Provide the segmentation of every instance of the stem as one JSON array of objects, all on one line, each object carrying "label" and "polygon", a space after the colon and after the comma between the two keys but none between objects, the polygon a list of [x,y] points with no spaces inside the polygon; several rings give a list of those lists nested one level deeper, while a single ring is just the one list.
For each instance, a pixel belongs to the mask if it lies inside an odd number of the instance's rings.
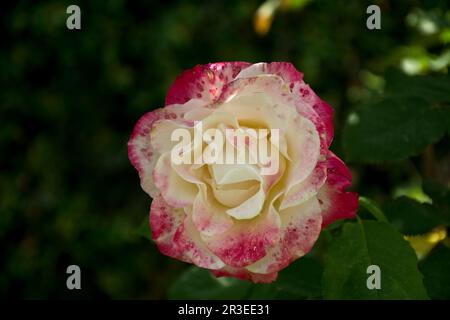
[{"label": "stem", "polygon": [[433,181],[436,177],[436,176],[435,154],[433,145],[431,145],[426,148],[424,153],[422,157],[422,164],[423,176],[428,179],[433,179]]},{"label": "stem", "polygon": [[374,202],[373,202],[367,198],[363,197],[359,197],[359,204],[370,212],[378,221],[387,222],[389,222],[388,221],[383,212],[376,206]]}]

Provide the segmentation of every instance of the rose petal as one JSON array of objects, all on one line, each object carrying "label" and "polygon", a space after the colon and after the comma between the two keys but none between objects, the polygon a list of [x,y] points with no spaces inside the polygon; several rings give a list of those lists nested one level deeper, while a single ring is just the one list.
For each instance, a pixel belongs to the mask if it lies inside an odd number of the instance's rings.
[{"label": "rose petal", "polygon": [[266,195],[262,186],[261,186],[258,192],[250,198],[238,206],[234,208],[230,209],[226,211],[229,215],[238,220],[249,219],[253,218],[258,215],[261,211],[263,207],[265,200]]},{"label": "rose petal", "polygon": [[322,209],[323,223],[322,227],[323,227],[336,220],[346,218],[355,218],[358,206],[358,197],[357,193],[343,191],[351,184],[351,175],[350,171],[343,162],[333,153],[329,150],[327,161],[327,180],[324,186],[319,190],[318,197]]},{"label": "rose petal", "polygon": [[224,263],[215,255],[210,251],[203,240],[202,240],[198,231],[195,227],[192,221],[191,215],[188,211],[183,222],[177,230],[173,239],[174,244],[183,255],[184,260],[195,264],[200,267],[211,269],[220,269],[224,267]]},{"label": "rose petal", "polygon": [[159,120],[154,122],[150,134],[150,141],[152,150],[160,154],[171,151],[171,150],[182,141],[172,141],[172,135],[174,131],[179,129],[186,130],[190,135],[190,137],[194,137],[193,136],[194,129],[190,126],[185,125],[175,121],[169,120]]},{"label": "rose petal", "polygon": [[152,126],[155,121],[164,117],[162,111],[159,109],[154,111],[146,113],[145,115],[141,117],[135,126],[128,144],[128,156],[132,164],[138,171],[141,182],[141,186],[150,196],[155,197],[159,192],[154,185],[152,176],[152,172],[158,158],[154,153],[151,145],[150,134]]},{"label": "rose petal", "polygon": [[249,78],[265,74],[270,74],[279,76],[286,82],[296,95],[296,98],[302,100],[312,107],[316,112],[324,125],[326,136],[327,146],[330,146],[333,136],[333,109],[325,102],[318,97],[307,84],[304,83],[303,78],[303,74],[297,70],[292,64],[284,62],[274,62],[270,63],[260,63],[254,64],[244,69],[237,75],[236,79],[243,78]]},{"label": "rose petal", "polygon": [[265,208],[261,214],[250,220],[236,220],[232,228],[226,232],[218,236],[210,237],[203,237],[212,252],[228,265],[233,267],[240,268],[251,264],[265,256],[267,249],[275,243],[279,238],[280,218],[273,206],[269,206],[269,208]]},{"label": "rose petal", "polygon": [[320,139],[318,133],[313,124],[308,119],[299,117],[296,122],[295,127],[287,130],[288,151],[292,160],[287,170],[286,177],[286,191],[290,191],[294,186],[308,178],[316,167],[320,156]]},{"label": "rose petal", "polygon": [[318,97],[310,87],[310,86],[304,83],[299,84],[301,85],[295,86],[294,93],[298,94],[299,99],[303,101],[309,105],[317,113],[318,117],[323,124],[326,137],[326,144],[328,148],[330,146],[334,136],[333,117],[334,111],[332,107],[324,101]]},{"label": "rose petal", "polygon": [[197,185],[190,183],[178,175],[177,171],[173,169],[170,157],[170,152],[165,152],[158,160],[153,172],[153,180],[166,202],[170,205],[177,208],[182,208],[193,204],[195,198],[198,192],[198,188]]},{"label": "rose petal", "polygon": [[194,263],[199,266],[210,269],[222,269],[224,265],[205,245],[201,239],[198,232],[193,226],[190,214],[186,214],[183,209],[176,209],[172,207],[161,197],[158,197],[153,200],[150,215],[150,222],[153,238],[159,249],[162,253],[171,257],[190,263]]},{"label": "rose petal", "polygon": [[215,199],[220,203],[229,208],[233,208],[238,206],[253,196],[257,193],[260,187],[260,183],[257,181],[248,181],[240,182],[235,184],[217,185],[213,179],[207,180],[211,186],[212,191]]},{"label": "rose petal", "polygon": [[[165,120],[170,120],[175,121],[181,125],[187,124],[183,117],[185,112],[192,109],[201,108],[205,103],[198,100],[194,100],[185,105],[172,105],[149,112],[140,118],[135,126],[132,134],[128,143],[128,155],[130,160],[134,167],[138,170],[142,188],[152,197],[157,196],[159,192],[154,185],[152,173],[158,159],[161,153],[152,146],[152,142],[151,133],[155,124]],[[164,144],[161,142],[156,142],[160,147]]]},{"label": "rose petal", "polygon": [[229,82],[244,68],[251,64],[244,62],[220,62],[203,65],[198,65],[192,69],[183,72],[175,81],[170,88],[166,97],[166,105],[177,103],[181,104],[195,98],[204,100],[208,103],[214,102],[216,98],[220,96],[223,86]]},{"label": "rose petal", "polygon": [[296,206],[316,195],[325,182],[327,178],[327,167],[326,162],[319,162],[312,173],[303,181],[295,185],[285,193],[284,197],[280,205],[280,210],[282,210],[294,206]]},{"label": "rose petal", "polygon": [[240,182],[244,181],[255,180],[261,180],[258,167],[256,165],[244,164],[214,164],[210,165],[212,176],[216,184],[219,185],[231,184]]},{"label": "rose petal", "polygon": [[217,277],[229,276],[237,278],[243,280],[249,280],[255,283],[270,283],[276,280],[278,273],[265,274],[261,274],[255,273],[249,271],[244,268],[234,268],[227,266],[219,270],[212,270],[212,273]]},{"label": "rose petal", "polygon": [[151,205],[150,216],[150,223],[153,239],[161,252],[164,254],[177,259],[181,259],[183,255],[178,248],[173,245],[173,238],[176,231],[183,222],[185,215],[184,211],[181,209],[176,209],[167,204],[161,196],[154,198]]},{"label": "rose petal", "polygon": [[290,264],[291,262],[309,252],[319,236],[321,229],[322,218],[320,213],[321,211],[318,200],[314,197],[298,206],[287,209],[280,212],[281,222],[281,239],[268,251],[266,256],[253,264],[246,267],[249,271],[264,274],[276,272]]},{"label": "rose petal", "polygon": [[224,233],[232,227],[234,223],[232,218],[226,213],[226,208],[218,203],[213,199],[211,193],[207,189],[206,185],[200,185],[202,191],[197,196],[194,202],[192,210],[192,218],[194,225],[198,231],[207,236],[212,236]]},{"label": "rose petal", "polygon": [[[299,114],[309,120],[314,124],[315,128],[319,134],[320,139],[321,143],[321,150],[320,154],[325,158],[326,154],[328,148],[331,143],[333,136],[333,131],[328,131],[333,127],[332,120],[332,110],[329,110],[326,117],[321,117],[323,116],[317,112],[325,113],[327,109],[325,108],[325,104],[318,104],[316,99],[311,101],[307,99],[299,98],[301,90],[306,87],[310,88],[303,83],[298,82],[291,84],[293,96],[289,98]],[[312,89],[311,91],[311,95],[312,97]]]},{"label": "rose petal", "polygon": [[246,78],[253,77],[264,74],[272,74],[281,77],[284,81],[289,82],[293,82],[302,81],[304,75],[296,69],[291,63],[283,62],[274,62],[270,63],[257,63],[250,66],[242,70],[235,78]]}]

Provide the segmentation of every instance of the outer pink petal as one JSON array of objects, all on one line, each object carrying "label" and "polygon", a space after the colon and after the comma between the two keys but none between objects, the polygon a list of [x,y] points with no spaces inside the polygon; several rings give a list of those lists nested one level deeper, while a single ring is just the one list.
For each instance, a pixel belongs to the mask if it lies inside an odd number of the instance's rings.
[{"label": "outer pink petal", "polygon": [[[298,113],[309,120],[313,123],[316,129],[319,134],[320,140],[320,153],[323,157],[323,160],[325,160],[329,144],[332,140],[328,141],[328,137],[324,121],[321,117],[316,111],[313,106],[298,98],[294,92],[294,96],[287,98],[295,107]],[[292,90],[295,92],[299,87],[304,86],[297,82]]]},{"label": "outer pink petal", "polygon": [[264,257],[268,249],[272,246],[279,240],[280,220],[279,215],[272,206],[271,209],[266,211],[250,221],[242,220],[236,221],[229,231],[219,235],[205,239],[209,248],[216,255],[229,266],[237,268],[241,268],[251,264]]},{"label": "outer pink petal", "polygon": [[138,170],[142,188],[154,198],[158,193],[153,182],[152,171],[160,154],[154,150],[151,141],[151,131],[155,123],[160,120],[168,119],[177,120],[181,119],[182,115],[178,106],[173,106],[168,108],[161,108],[144,114],[138,121],[135,126],[129,141],[128,142],[128,156],[133,166]]},{"label": "outer pink petal", "polygon": [[147,169],[150,163],[154,160],[154,156],[150,141],[150,134],[153,123],[158,120],[164,117],[161,109],[157,109],[157,110],[149,112],[145,114],[140,118],[135,126],[130,139],[128,143],[128,155],[130,160],[132,164],[138,171],[141,179],[147,174],[148,174]]},{"label": "outer pink petal", "polygon": [[286,267],[293,261],[309,252],[315,243],[321,231],[322,217],[320,211],[321,210],[317,199],[313,198],[298,206],[289,208],[280,212],[282,222],[281,229],[281,240],[272,247],[264,258],[254,264],[247,267],[250,271],[264,274],[276,272]]},{"label": "outer pink petal", "polygon": [[218,270],[212,270],[212,273],[217,277],[229,276],[237,278],[243,280],[249,280],[255,283],[269,283],[275,281],[277,277],[278,273],[260,274],[251,272],[243,268],[233,268],[227,266],[222,269]]},{"label": "outer pink petal", "polygon": [[334,134],[333,117],[334,111],[332,107],[315,94],[308,84],[303,83],[294,88],[296,94],[298,94],[299,98],[309,105],[316,113],[321,120],[326,136],[326,143],[328,148],[330,146],[333,139]]},{"label": "outer pink petal", "polygon": [[151,205],[150,216],[150,224],[152,232],[152,236],[160,251],[164,254],[177,259],[185,260],[182,253],[177,246],[174,246],[173,241],[176,231],[184,221],[185,215],[184,211],[180,209],[176,209],[168,205],[162,197],[160,196],[154,198]]},{"label": "outer pink petal", "polygon": [[330,105],[329,105],[318,97],[307,84],[304,83],[303,78],[303,74],[296,69],[291,63],[283,62],[274,62],[270,63],[260,63],[254,64],[242,70],[236,78],[248,78],[266,74],[273,74],[278,76],[288,83],[291,89],[296,94],[297,98],[308,104],[317,114],[323,124],[326,134],[327,146],[330,146],[334,134],[333,121],[333,110]]},{"label": "outer pink petal", "polygon": [[219,269],[224,267],[224,263],[215,255],[212,253],[201,238],[199,233],[194,226],[190,215],[187,214],[183,222],[177,230],[173,238],[174,244],[183,255],[183,260],[194,264],[200,267],[214,270],[215,269]]},{"label": "outer pink petal", "polygon": [[320,190],[318,194],[318,199],[321,204],[323,220],[322,227],[336,220],[346,218],[355,218],[358,205],[358,197],[357,193],[347,192],[345,190],[351,183],[351,173],[342,160],[338,158],[335,154],[329,151],[327,161],[327,180],[324,186]]},{"label": "outer pink petal", "polygon": [[177,103],[182,104],[192,99],[202,99],[209,103],[215,101],[216,98],[220,96],[222,89],[228,82],[232,81],[242,68],[249,66],[250,64],[246,62],[221,62],[217,63],[212,63],[204,65],[198,65],[193,68],[182,73],[175,81],[170,88],[166,97],[166,105],[174,104]]},{"label": "outer pink petal", "polygon": [[326,161],[321,161],[323,162],[318,162],[312,173],[303,181],[292,187],[284,197],[281,204],[282,209],[303,203],[303,202],[316,195],[325,182],[327,178],[327,174]]},{"label": "outer pink petal", "polygon": [[297,82],[303,80],[303,73],[299,72],[291,63],[285,62],[274,62],[270,63],[257,63],[250,66],[242,70],[236,78],[245,78],[254,77],[259,75],[270,74],[276,75],[282,78],[286,82]]},{"label": "outer pink petal", "polygon": [[201,267],[211,269],[219,269],[225,267],[220,259],[213,255],[200,238],[198,232],[193,226],[190,216],[185,213],[182,209],[176,209],[167,204],[163,198],[160,196],[154,199],[151,206],[150,219],[150,224],[152,231],[153,238],[161,252],[166,255],[189,263],[193,263]]}]

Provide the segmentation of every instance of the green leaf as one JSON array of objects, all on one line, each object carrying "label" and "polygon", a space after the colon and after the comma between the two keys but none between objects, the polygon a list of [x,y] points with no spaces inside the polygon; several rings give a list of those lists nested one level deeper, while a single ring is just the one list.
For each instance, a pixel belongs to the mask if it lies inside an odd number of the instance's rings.
[{"label": "green leaf", "polygon": [[360,162],[371,163],[386,161],[402,160],[422,152],[427,146],[436,142],[443,136],[446,130],[446,116],[450,115],[448,108],[437,107],[421,97],[391,97],[374,104],[366,106],[352,113],[349,117],[343,132],[343,144],[348,160]]},{"label": "green leaf", "polygon": [[283,4],[285,9],[301,9],[307,5],[311,0],[288,0]]},{"label": "green leaf", "polygon": [[[398,232],[385,222],[359,220],[359,223],[345,223],[342,234],[333,241],[325,258],[325,264],[322,282],[323,298],[328,299],[428,299],[422,280],[422,276],[417,268],[417,259],[413,250]],[[371,274],[367,274],[367,268],[371,265],[376,265],[380,267],[381,273],[381,289],[375,289],[371,290],[367,288],[367,279]]]},{"label": "green leaf", "polygon": [[183,273],[171,287],[169,290],[169,299],[243,299],[248,296],[251,283],[249,282],[227,277],[217,278],[212,275],[210,271],[196,267],[190,267],[187,271]]},{"label": "green leaf", "polygon": [[320,283],[323,271],[323,268],[317,260],[309,256],[306,256],[299,259],[280,272],[277,280],[271,284],[257,284],[252,286],[251,293],[248,298],[253,299],[310,299],[319,298],[321,295],[321,290]]},{"label": "green leaf", "polygon": [[[431,75],[409,76],[397,69],[390,69],[386,74],[386,95],[391,96],[412,96],[410,95],[418,96],[428,101],[433,104],[439,104],[443,106],[444,102],[448,108],[450,100],[450,74]],[[448,133],[450,134],[450,116],[447,111],[447,115],[443,118],[446,119]]]},{"label": "green leaf", "polygon": [[153,241],[152,234],[150,226],[148,217],[146,217],[139,227],[135,230],[135,233],[138,235],[148,239],[149,240]]},{"label": "green leaf", "polygon": [[269,284],[253,284],[249,282],[227,277],[216,278],[207,270],[196,267],[191,267],[184,273],[180,277],[172,286],[169,291],[169,298],[174,299],[311,299],[321,297],[321,292],[320,283],[323,269],[318,261],[309,256],[306,256],[298,260],[280,272],[276,281]]},{"label": "green leaf", "polygon": [[432,181],[424,181],[422,186],[425,193],[432,199],[433,205],[436,209],[436,212],[443,225],[444,224],[450,227],[450,189],[444,186]]},{"label": "green leaf", "polygon": [[442,75],[409,76],[398,70],[390,70],[386,75],[386,93],[390,95],[409,95],[413,94],[421,97],[433,103],[440,102],[450,102],[450,74]]},{"label": "green leaf", "polygon": [[444,246],[444,245],[440,245],[434,249],[420,265],[420,269],[424,276],[424,282],[431,299],[450,299],[450,248]]},{"label": "green leaf", "polygon": [[400,197],[385,204],[384,211],[392,225],[400,232],[407,235],[416,235],[428,232],[439,225],[439,220],[435,211],[431,205],[427,204],[422,204],[412,199],[405,197]]}]

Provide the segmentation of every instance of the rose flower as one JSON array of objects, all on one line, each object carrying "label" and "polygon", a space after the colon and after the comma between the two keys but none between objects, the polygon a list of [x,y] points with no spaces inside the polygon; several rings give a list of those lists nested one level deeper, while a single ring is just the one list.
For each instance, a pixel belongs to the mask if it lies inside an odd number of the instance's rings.
[{"label": "rose flower", "polygon": [[[342,161],[328,149],[333,138],[333,109],[316,95],[303,80],[303,75],[289,63],[280,62],[251,64],[244,62],[224,62],[197,66],[180,75],[169,90],[166,99],[166,106],[147,113],[137,122],[128,145],[129,158],[139,173],[142,188],[153,198],[150,211],[150,224],[154,241],[163,254],[211,270],[215,276],[231,276],[256,282],[270,282],[275,280],[279,271],[310,251],[324,226],[338,219],[354,217],[357,209],[357,194],[344,191],[351,183],[351,173]],[[255,140],[259,146],[266,145],[270,161],[263,161],[254,150]],[[205,139],[181,142],[174,132],[184,132],[193,137],[200,134]],[[208,150],[208,143],[214,140],[213,151],[215,162],[200,159]],[[267,134],[251,137],[245,136],[242,143],[238,143],[239,133],[251,131],[256,132],[263,131]],[[234,154],[245,156],[246,161],[230,163],[222,159],[235,159]],[[174,161],[178,157],[188,161]]]}]

